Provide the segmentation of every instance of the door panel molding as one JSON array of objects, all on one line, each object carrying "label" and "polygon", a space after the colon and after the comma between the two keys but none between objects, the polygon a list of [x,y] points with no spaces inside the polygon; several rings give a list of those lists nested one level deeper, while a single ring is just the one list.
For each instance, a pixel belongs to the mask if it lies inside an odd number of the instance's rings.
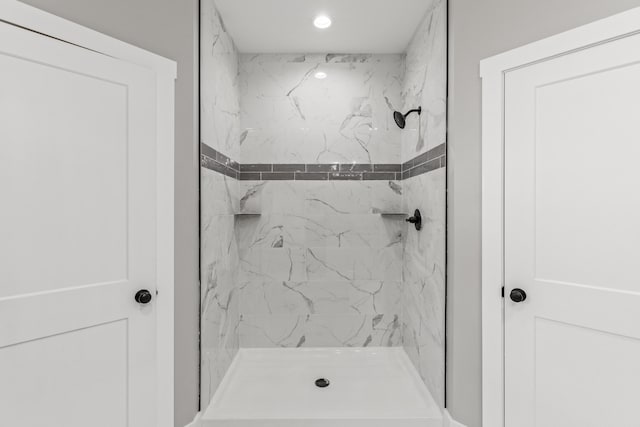
[{"label": "door panel molding", "polygon": [[157,313],[157,334],[156,338],[157,364],[156,382],[157,386],[157,427],[173,427],[174,414],[174,231],[174,87],[177,74],[177,66],[175,62],[38,9],[14,0],[0,1],[0,21],[67,43],[90,50],[96,53],[144,68],[155,75],[156,118],[155,131],[156,198],[157,210],[155,221],[155,230],[157,267],[155,272],[158,295],[154,298],[155,309]]},{"label": "door panel molding", "polygon": [[483,426],[505,426],[504,363],[504,300],[502,291],[505,284],[504,245],[504,178],[505,80],[508,72],[640,33],[640,7],[507,52],[481,61],[480,68],[483,95],[482,106],[482,319]]}]

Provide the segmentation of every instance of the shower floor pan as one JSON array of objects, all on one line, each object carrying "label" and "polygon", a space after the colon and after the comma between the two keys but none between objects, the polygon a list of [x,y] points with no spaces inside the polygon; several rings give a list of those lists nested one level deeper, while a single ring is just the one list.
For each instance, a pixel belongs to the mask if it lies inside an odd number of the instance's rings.
[{"label": "shower floor pan", "polygon": [[[440,410],[402,348],[344,349],[241,349],[200,421],[203,427],[442,427],[442,418]],[[322,380],[328,380],[329,385],[323,388],[315,384],[326,385]]]}]

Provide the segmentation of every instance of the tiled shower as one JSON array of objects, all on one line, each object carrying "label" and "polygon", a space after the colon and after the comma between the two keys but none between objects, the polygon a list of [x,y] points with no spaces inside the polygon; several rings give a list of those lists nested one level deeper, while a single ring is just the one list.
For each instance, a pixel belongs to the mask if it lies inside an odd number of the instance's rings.
[{"label": "tiled shower", "polygon": [[[446,1],[434,0],[405,54],[386,55],[325,53],[273,54],[238,53],[212,0],[202,0],[201,25],[201,406],[206,407],[240,348],[356,347],[403,347],[439,406],[444,406],[446,179]],[[422,105],[422,114],[409,116],[405,130],[397,128],[392,112],[407,111]],[[424,224],[420,232],[404,220],[419,208]]]}]

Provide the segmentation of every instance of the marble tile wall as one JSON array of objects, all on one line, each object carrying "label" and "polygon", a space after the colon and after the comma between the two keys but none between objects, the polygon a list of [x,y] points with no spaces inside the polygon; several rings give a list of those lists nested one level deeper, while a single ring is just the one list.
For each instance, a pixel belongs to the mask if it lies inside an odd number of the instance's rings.
[{"label": "marble tile wall", "polygon": [[[239,256],[234,232],[235,224],[235,214],[238,210],[237,179],[212,170],[202,166],[201,171],[201,390],[201,405],[205,409],[227,370],[239,347],[239,303],[237,283],[239,267]],[[202,0],[201,7],[201,136],[204,145],[203,154],[212,152],[207,146],[237,156],[239,152],[239,107],[238,84],[238,57],[232,40],[226,32],[212,0]],[[220,168],[227,162],[220,158]]]},{"label": "marble tile wall", "polygon": [[412,212],[416,209],[420,209],[423,220],[423,227],[420,232],[410,227],[404,238],[402,318],[403,345],[407,353],[430,390],[435,400],[442,406],[444,405],[445,351],[446,257],[446,167],[402,181],[405,209]]},{"label": "marble tile wall", "polygon": [[[404,55],[341,55],[328,54],[324,55],[240,55],[240,101],[242,106],[241,119],[241,156],[244,163],[400,163],[400,131],[393,121],[392,112],[401,107],[401,92],[404,70]],[[326,78],[320,80],[314,77],[319,72],[326,73]]]},{"label": "marble tile wall", "polygon": [[239,293],[237,285],[239,266],[239,253],[234,233],[235,225],[235,213],[237,209],[237,180],[201,167],[201,347],[201,404],[206,407],[225,374],[239,347]]},{"label": "marble tile wall", "polygon": [[[380,214],[400,212],[402,200],[400,185],[394,181],[240,181],[240,211],[246,214],[239,217],[242,224],[236,228],[241,263],[240,294],[240,346],[245,347],[294,347],[393,346],[401,345],[400,316],[402,260],[402,240],[406,227],[403,216]],[[252,212],[263,212],[259,216]]]},{"label": "marble tile wall", "polygon": [[446,27],[447,15],[447,0],[430,0],[431,5],[424,19],[407,50],[405,61],[406,66],[402,89],[403,113],[421,105],[423,109],[421,116],[414,114],[408,117],[406,127],[401,134],[401,161],[405,162],[445,142],[446,138],[447,50],[447,31]]},{"label": "marble tile wall", "polygon": [[240,156],[240,137],[241,133],[239,85],[240,81],[239,64],[239,56],[232,39],[225,29],[223,21],[217,11],[213,0],[202,0],[201,7],[200,86],[201,140],[211,147],[232,158],[238,160]]},{"label": "marble tile wall", "polygon": [[[403,175],[403,209],[409,212],[420,208],[423,218],[423,229],[419,232],[410,228],[404,239],[402,312],[403,346],[439,405],[444,407],[445,362],[446,250],[446,48],[446,0],[433,0],[431,7],[408,49],[406,59],[406,72],[403,88],[404,109],[408,110],[422,104],[423,110],[422,116],[412,116],[402,134],[402,151],[403,171],[409,169],[408,177]],[[423,160],[428,161],[419,167],[413,165]],[[418,168],[422,168],[421,174],[412,175]],[[436,156],[442,156],[438,165]]]}]

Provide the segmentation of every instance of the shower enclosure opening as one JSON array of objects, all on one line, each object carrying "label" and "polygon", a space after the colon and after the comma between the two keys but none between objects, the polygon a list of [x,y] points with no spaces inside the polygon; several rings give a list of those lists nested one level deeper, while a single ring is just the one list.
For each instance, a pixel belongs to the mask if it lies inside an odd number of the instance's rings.
[{"label": "shower enclosure opening", "polygon": [[[322,29],[312,26],[316,11],[309,5],[291,11],[307,27],[293,25],[298,21],[275,16],[267,9],[285,5],[288,0],[202,0],[201,5],[201,405],[203,426],[442,426],[445,379],[446,57],[446,1],[419,2],[414,10],[399,10],[392,2],[376,0],[345,2],[329,12],[334,25]],[[390,17],[399,21],[392,37],[380,33],[377,22]],[[355,7],[371,10],[359,18],[349,11]],[[354,29],[351,36],[338,36],[345,27]],[[261,15],[275,19],[267,25]],[[285,41],[273,27],[288,35]]]}]

